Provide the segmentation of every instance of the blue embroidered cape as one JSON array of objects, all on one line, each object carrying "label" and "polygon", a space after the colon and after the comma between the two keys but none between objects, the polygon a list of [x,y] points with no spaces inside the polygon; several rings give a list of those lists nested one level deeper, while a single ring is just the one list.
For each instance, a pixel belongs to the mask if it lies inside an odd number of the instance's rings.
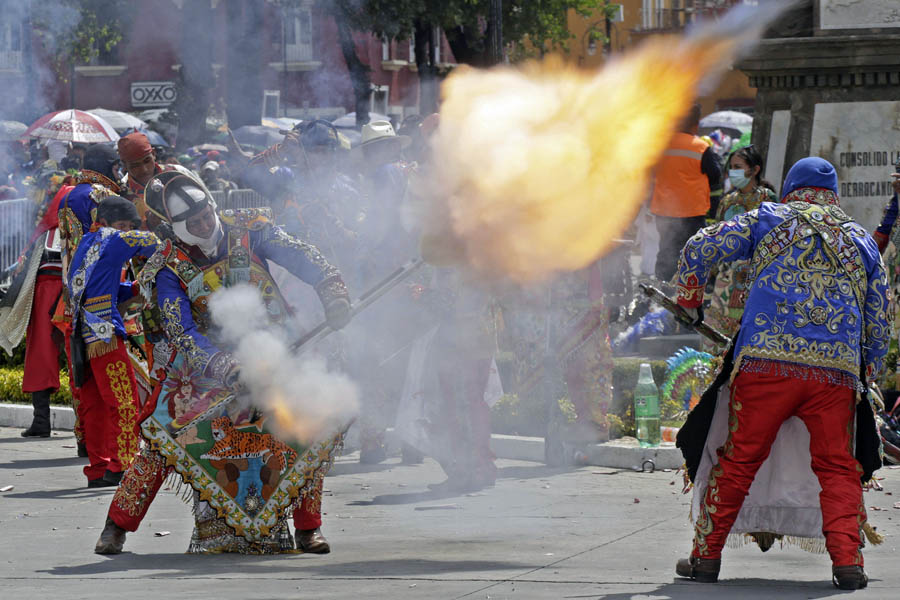
[{"label": "blue embroidered cape", "polygon": [[122,318],[117,308],[119,303],[133,296],[132,282],[122,282],[122,271],[126,263],[135,256],[150,257],[163,247],[154,233],[140,231],[120,231],[106,227],[94,232],[86,233],[81,240],[70,264],[68,288],[75,320],[81,324],[81,331],[90,356],[92,345],[111,342],[113,335],[124,338],[126,334]]},{"label": "blue embroidered cape", "polygon": [[676,279],[680,305],[687,307],[700,307],[710,268],[719,261],[751,260],[751,272],[740,330],[735,342],[735,371],[778,369],[779,374],[824,380],[858,389],[862,365],[867,379],[872,381],[881,370],[883,357],[887,354],[890,332],[890,301],[885,271],[875,240],[836,206],[820,201],[831,192],[809,188],[808,201],[779,204],[765,202],[757,209],[700,230],[684,246]]}]

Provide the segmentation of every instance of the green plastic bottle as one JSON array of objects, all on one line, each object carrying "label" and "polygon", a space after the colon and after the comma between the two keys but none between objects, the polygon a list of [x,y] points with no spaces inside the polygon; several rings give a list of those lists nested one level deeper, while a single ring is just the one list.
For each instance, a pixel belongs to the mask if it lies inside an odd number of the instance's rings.
[{"label": "green plastic bottle", "polygon": [[638,382],[634,390],[634,411],[636,430],[636,435],[641,447],[658,447],[660,442],[660,418],[658,389],[654,381],[650,364],[643,362],[640,366]]}]

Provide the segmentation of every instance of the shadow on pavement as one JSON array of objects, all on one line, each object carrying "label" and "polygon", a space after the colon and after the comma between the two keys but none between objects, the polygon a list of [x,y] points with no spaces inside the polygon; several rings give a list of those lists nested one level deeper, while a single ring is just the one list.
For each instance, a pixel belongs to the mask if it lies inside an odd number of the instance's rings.
[{"label": "shadow on pavement", "polygon": [[106,492],[108,493],[116,491],[116,487],[89,488],[85,487],[27,492],[19,493],[4,493],[3,498],[36,499],[61,499],[84,498],[93,497]]},{"label": "shadow on pavement", "polygon": [[368,473],[388,471],[396,467],[405,466],[395,462],[386,462],[375,464],[364,464],[354,461],[352,462],[348,461],[346,462],[336,462],[328,472],[328,477],[333,477],[345,475],[364,474]]},{"label": "shadow on pavement", "polygon": [[318,555],[290,554],[260,556],[240,555],[135,554],[126,551],[122,554],[108,557],[96,556],[97,562],[74,566],[54,567],[35,572],[56,576],[67,577],[129,572],[133,577],[134,571],[153,571],[146,576],[155,578],[170,577],[229,575],[249,567],[256,576],[268,574],[283,573],[289,562],[303,561],[301,566],[304,571],[316,576],[338,576],[343,578],[358,576],[398,577],[434,575],[466,572],[507,571],[532,569],[540,565],[493,561],[461,560],[431,560],[402,558],[366,561],[338,562]]},{"label": "shadow on pavement", "polygon": [[360,500],[349,502],[346,504],[356,506],[385,505],[396,505],[407,504],[466,496],[469,492],[447,492],[424,491],[420,492],[413,492],[398,494],[389,494],[376,496],[370,501]]},{"label": "shadow on pavement", "polygon": [[87,464],[87,459],[73,456],[72,457],[60,458],[33,459],[21,460],[12,460],[8,462],[0,463],[0,469],[9,469],[24,470],[34,468],[42,468],[63,467]]},{"label": "shadow on pavement", "polygon": [[[703,584],[679,579],[670,584],[665,584],[654,590],[641,592],[641,597],[652,597],[660,600],[706,598],[713,599],[726,598],[734,600],[768,597],[782,599],[796,599],[821,598],[852,593],[852,591],[839,590],[832,585],[831,580],[815,581],[774,580],[753,578],[751,579],[724,579],[715,584]],[[634,591],[616,594],[582,595],[564,596],[568,599],[629,600],[635,597]],[[870,579],[870,584],[878,580]]]}]

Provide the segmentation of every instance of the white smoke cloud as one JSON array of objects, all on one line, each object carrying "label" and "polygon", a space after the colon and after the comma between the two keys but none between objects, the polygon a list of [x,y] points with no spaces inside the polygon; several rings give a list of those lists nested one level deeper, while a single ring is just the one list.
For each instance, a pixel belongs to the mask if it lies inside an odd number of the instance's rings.
[{"label": "white smoke cloud", "polygon": [[210,299],[210,308],[213,320],[220,332],[220,339],[225,347],[229,348],[241,365],[241,381],[249,391],[253,404],[263,409],[268,418],[267,423],[279,436],[310,443],[350,423],[359,412],[358,387],[344,374],[329,371],[323,358],[293,355],[282,331],[269,326],[266,309],[258,290],[250,285],[243,284],[214,293]]}]

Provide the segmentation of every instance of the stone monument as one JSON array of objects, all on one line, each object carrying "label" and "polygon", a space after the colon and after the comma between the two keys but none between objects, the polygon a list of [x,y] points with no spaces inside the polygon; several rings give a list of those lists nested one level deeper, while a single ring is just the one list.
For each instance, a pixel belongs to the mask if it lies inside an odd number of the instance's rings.
[{"label": "stone monument", "polygon": [[879,222],[883,206],[892,193],[890,176],[900,157],[900,0],[806,0],[789,11],[767,34],[756,49],[736,66],[749,76],[750,86],[757,88],[753,140],[765,158],[765,177],[779,189],[787,170],[796,161],[807,156],[821,156],[834,164],[838,172],[842,207],[865,227],[872,231]]}]

